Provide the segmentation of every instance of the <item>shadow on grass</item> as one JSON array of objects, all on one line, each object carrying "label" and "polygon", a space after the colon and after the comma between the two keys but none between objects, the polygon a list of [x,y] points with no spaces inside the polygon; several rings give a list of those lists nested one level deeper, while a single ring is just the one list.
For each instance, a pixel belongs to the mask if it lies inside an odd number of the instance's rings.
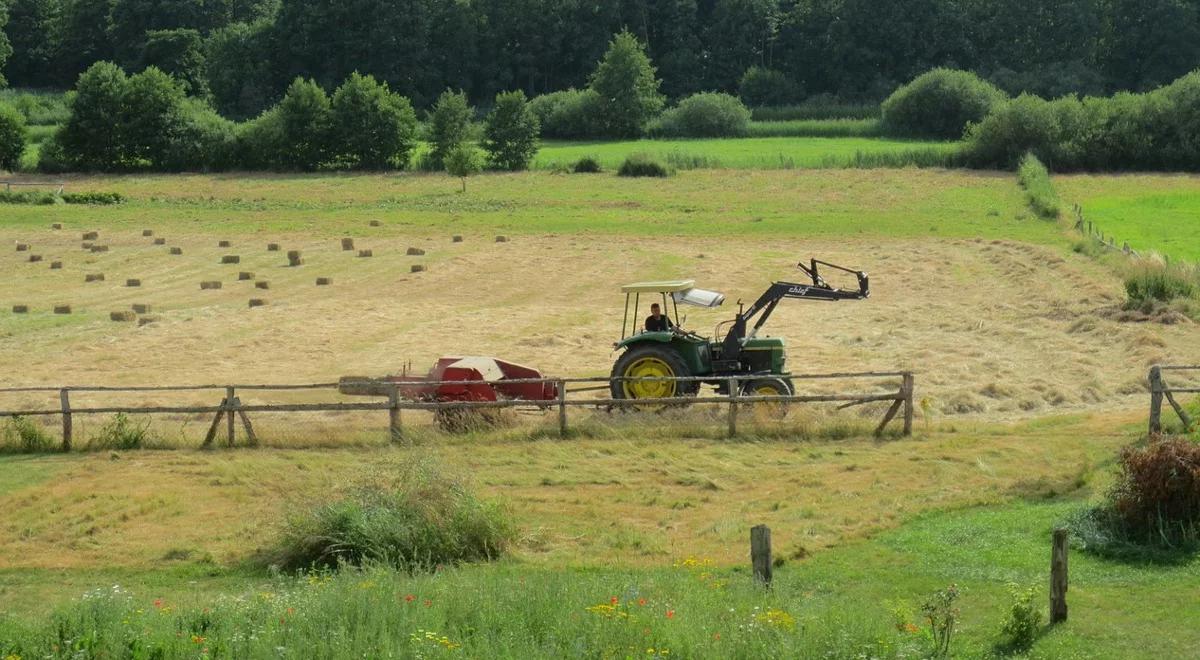
[{"label": "shadow on grass", "polygon": [[1089,506],[1080,509],[1068,516],[1065,525],[1070,532],[1072,545],[1082,551],[1102,560],[1128,566],[1139,567],[1183,566],[1193,562],[1200,553],[1200,528],[1180,523],[1177,528],[1161,525],[1151,534],[1135,536],[1114,511],[1103,507]]}]

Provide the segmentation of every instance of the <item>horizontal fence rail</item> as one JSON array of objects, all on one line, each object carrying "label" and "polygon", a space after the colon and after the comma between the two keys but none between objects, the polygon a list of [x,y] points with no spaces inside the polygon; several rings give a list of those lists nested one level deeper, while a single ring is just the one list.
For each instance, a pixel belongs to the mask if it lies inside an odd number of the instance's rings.
[{"label": "horizontal fence rail", "polygon": [[[704,405],[728,406],[727,419],[729,436],[738,435],[738,407],[764,403],[841,403],[838,409],[878,402],[892,402],[874,433],[880,437],[890,423],[900,414],[903,435],[911,435],[914,411],[913,404],[914,376],[911,371],[793,374],[786,377],[793,381],[841,379],[900,379],[899,390],[886,392],[773,395],[753,395],[741,393],[742,384],[763,376],[646,378],[553,378],[486,380],[369,379],[344,379],[336,383],[134,386],[0,387],[0,393],[58,393],[59,406],[0,411],[0,417],[62,416],[62,450],[70,451],[73,439],[73,415],[96,414],[215,414],[202,446],[211,448],[224,420],[227,445],[233,445],[239,420],[249,445],[256,445],[258,440],[248,413],[388,411],[388,439],[400,442],[404,437],[400,413],[405,410],[441,412],[482,409],[520,408],[542,410],[558,409],[559,435],[568,436],[568,409],[584,407],[613,410],[654,408],[667,406]],[[467,386],[522,384],[554,385],[559,396],[548,400],[502,399],[496,400],[420,400],[403,398],[402,391],[411,387],[434,388],[447,385]],[[605,396],[590,398],[568,398],[568,394],[609,391],[613,382],[656,381],[723,383],[726,393],[713,396],[679,396],[663,398],[622,399]],[[223,392],[220,404],[206,405],[72,406],[71,395],[90,393],[144,393],[149,392]],[[236,395],[240,391],[278,391],[329,390],[345,395],[376,396],[382,400],[373,402],[330,401],[306,403],[246,404]]]},{"label": "horizontal fence rail", "polygon": [[1150,387],[1151,399],[1149,422],[1149,433],[1151,437],[1161,435],[1163,430],[1162,423],[1162,406],[1164,399],[1169,403],[1181,421],[1185,430],[1193,429],[1193,421],[1185,410],[1175,398],[1174,394],[1200,393],[1200,388],[1194,387],[1171,387],[1167,385],[1163,376],[1164,371],[1180,373],[1193,372],[1200,374],[1200,366],[1168,365],[1156,365],[1151,368],[1148,379]]}]

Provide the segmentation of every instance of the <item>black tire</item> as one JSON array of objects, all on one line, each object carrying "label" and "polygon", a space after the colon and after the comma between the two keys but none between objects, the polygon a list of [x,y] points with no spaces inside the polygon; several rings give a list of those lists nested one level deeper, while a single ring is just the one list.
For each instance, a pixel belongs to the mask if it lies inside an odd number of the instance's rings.
[{"label": "black tire", "polygon": [[[621,380],[631,365],[648,358],[657,359],[666,365],[675,377],[691,377],[693,374],[681,356],[669,344],[653,343],[644,343],[626,350],[614,363],[610,376],[610,392],[613,399],[636,399],[632,392],[627,391],[627,381]],[[697,381],[671,383],[670,394],[659,398],[663,398],[695,395],[700,387]]]}]

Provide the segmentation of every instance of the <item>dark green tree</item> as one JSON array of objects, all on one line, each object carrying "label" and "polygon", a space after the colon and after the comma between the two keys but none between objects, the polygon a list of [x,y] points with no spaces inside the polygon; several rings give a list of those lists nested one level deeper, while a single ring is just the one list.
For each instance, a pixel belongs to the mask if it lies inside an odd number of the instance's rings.
[{"label": "dark green tree", "polygon": [[466,193],[466,182],[468,177],[479,172],[482,167],[478,151],[474,146],[464,143],[456,146],[448,152],[444,160],[445,169],[448,174],[460,178],[462,183],[461,192]]},{"label": "dark green tree", "polygon": [[272,26],[268,20],[259,20],[253,23],[235,23],[213,32],[206,42],[207,78],[214,105],[224,116],[240,120],[255,116],[267,108],[276,93],[275,80],[270,62]]},{"label": "dark green tree", "polygon": [[76,82],[77,77],[97,62],[112,60],[114,56],[112,43],[108,33],[109,15],[112,0],[63,0],[62,11],[54,39],[55,53],[54,78],[59,85],[68,86]]},{"label": "dark green tree", "polygon": [[[9,8],[7,4],[0,4],[0,71],[4,70],[5,64],[12,52],[12,48],[9,38],[5,29],[9,19]],[[6,86],[7,82],[4,75],[0,74],[0,88]]]},{"label": "dark green tree", "polygon": [[601,130],[610,137],[636,137],[642,134],[646,122],[662,111],[666,100],[659,90],[660,82],[642,44],[627,30],[614,36],[606,53],[597,66],[590,79],[590,87],[598,96],[598,120],[602,125]]},{"label": "dark green tree", "polygon": [[69,97],[70,117],[56,138],[66,160],[76,167],[86,170],[115,170],[126,166],[129,161],[120,130],[127,121],[128,114],[126,106],[128,79],[124,71],[111,62],[102,61],[94,64],[81,74],[75,88],[74,94]]},{"label": "dark green tree", "polygon": [[328,161],[330,150],[330,135],[332,124],[332,113],[329,99],[324,90],[313,81],[297,78],[289,87],[277,107],[280,143],[277,148],[276,163],[287,169],[314,170]]},{"label": "dark green tree", "polygon": [[331,148],[335,160],[350,167],[376,170],[407,167],[411,153],[416,144],[417,118],[409,100],[390,91],[385,83],[380,83],[371,76],[363,76],[355,72],[334,93],[332,101],[332,131]]},{"label": "dark green tree", "polygon": [[182,83],[185,91],[190,95],[200,98],[209,98],[210,94],[207,77],[207,67],[203,43],[199,32],[191,27],[165,30],[151,30],[146,33],[146,42],[141,59],[143,66],[157,67]]},{"label": "dark green tree", "polygon": [[60,4],[57,0],[12,0],[9,9],[8,25],[4,30],[11,42],[12,54],[6,65],[0,63],[10,84],[23,87],[46,87],[55,85],[58,81],[51,77],[54,54],[54,24],[58,19]]},{"label": "dark green tree", "polygon": [[539,122],[529,106],[524,92],[518,90],[510,92],[504,92],[497,95],[493,109],[487,116],[484,130],[483,149],[488,155],[488,162],[492,168],[514,171],[527,169],[538,149]]},{"label": "dark green tree", "polygon": [[7,104],[0,103],[0,169],[11,171],[16,170],[26,145],[26,130],[24,118],[16,109]]},{"label": "dark green tree", "polygon": [[467,141],[472,113],[465,93],[446,90],[439,96],[430,118],[430,133],[431,149],[429,156],[428,167],[436,170],[445,169],[445,160],[450,152]]},{"label": "dark green tree", "polygon": [[128,78],[125,85],[122,107],[123,115],[117,131],[125,156],[132,166],[147,166],[156,170],[167,158],[174,138],[186,120],[184,105],[186,95],[182,84],[156,67],[150,67]]},{"label": "dark green tree", "polygon": [[734,93],[742,76],[750,66],[772,66],[772,55],[771,50],[778,24],[779,6],[777,0],[716,0],[706,23],[706,40],[709,57],[705,87]]},{"label": "dark green tree", "polygon": [[801,94],[799,86],[781,71],[754,66],[746,70],[740,81],[738,89],[738,96],[747,106],[757,107],[781,106],[799,102]]}]

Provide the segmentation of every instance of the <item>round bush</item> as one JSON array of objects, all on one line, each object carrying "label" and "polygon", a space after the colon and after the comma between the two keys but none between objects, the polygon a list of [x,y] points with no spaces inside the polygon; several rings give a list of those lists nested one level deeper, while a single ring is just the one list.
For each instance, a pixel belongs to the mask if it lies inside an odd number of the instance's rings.
[{"label": "round bush", "polygon": [[539,121],[542,136],[548,138],[573,139],[593,137],[598,134],[596,118],[598,114],[598,96],[593,90],[585,90],[568,89],[534,97],[529,103],[530,109]]},{"label": "round bush", "polygon": [[746,134],[750,117],[750,112],[739,99],[728,94],[707,92],[696,94],[685,98],[675,107],[664,113],[649,129],[652,134],[674,137],[734,137]]},{"label": "round bush", "polygon": [[800,86],[780,71],[754,66],[746,71],[740,82],[738,94],[741,100],[749,107],[777,107],[796,103],[802,95]]},{"label": "round bush", "polygon": [[898,89],[883,103],[882,113],[885,130],[894,135],[949,139],[962,138],[966,125],[982,120],[995,106],[1006,98],[1001,90],[970,72],[939,68],[926,73]]},{"label": "round bush", "polygon": [[6,104],[0,104],[0,169],[12,171],[16,169],[25,148],[25,123],[23,115],[12,107]]},{"label": "round bush", "polygon": [[583,157],[574,163],[571,169],[575,173],[598,173],[602,171],[602,168],[598,160],[592,157]]},{"label": "round bush", "polygon": [[671,174],[670,170],[666,165],[646,154],[632,154],[625,159],[618,170],[618,176],[629,177],[666,177]]},{"label": "round bush", "polygon": [[967,133],[967,159],[975,166],[1005,168],[1013,168],[1026,153],[1032,153],[1054,172],[1076,167],[1079,160],[1080,137],[1084,127],[1084,111],[1081,103],[1071,96],[1054,101],[1047,101],[1036,96],[1022,95],[1016,99],[1002,103],[982,121],[971,126]]}]

